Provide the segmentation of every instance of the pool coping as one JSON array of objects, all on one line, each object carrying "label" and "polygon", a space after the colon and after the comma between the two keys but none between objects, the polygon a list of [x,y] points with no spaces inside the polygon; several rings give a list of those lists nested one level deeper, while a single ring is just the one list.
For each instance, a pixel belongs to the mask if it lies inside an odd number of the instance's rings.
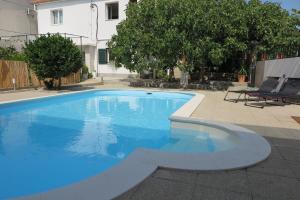
[{"label": "pool coping", "polygon": [[[75,183],[48,191],[27,196],[16,198],[17,199],[29,200],[40,199],[44,200],[53,199],[70,199],[74,200],[78,199],[111,199],[116,198],[140,183],[154,172],[158,167],[187,170],[208,171],[237,169],[251,166],[266,159],[271,154],[271,148],[269,144],[263,137],[248,129],[232,124],[199,119],[190,117],[206,96],[202,94],[186,91],[155,90],[143,89],[140,90],[134,89],[136,91],[171,92],[188,94],[192,94],[195,96],[170,116],[171,126],[177,128],[183,127],[188,128],[193,125],[208,126],[220,129],[236,135],[242,142],[238,147],[229,150],[211,153],[179,153],[165,152],[157,150],[142,148],[137,149],[126,158],[118,164],[107,170],[97,175]],[[7,103],[12,103],[45,98],[91,91],[124,90],[133,90],[131,89],[92,89],[88,90],[63,93],[40,97],[4,102]],[[0,101],[0,105],[4,103]]]}]

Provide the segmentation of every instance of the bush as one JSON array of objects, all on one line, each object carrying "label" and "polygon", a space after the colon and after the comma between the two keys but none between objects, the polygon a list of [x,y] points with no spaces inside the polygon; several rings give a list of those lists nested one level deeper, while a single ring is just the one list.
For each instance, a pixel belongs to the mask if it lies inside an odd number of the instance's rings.
[{"label": "bush", "polygon": [[83,65],[82,70],[82,74],[88,74],[89,70],[88,72],[88,67],[85,65]]},{"label": "bush", "polygon": [[93,74],[92,73],[88,73],[88,79],[93,78]]},{"label": "bush", "polygon": [[0,47],[0,60],[10,60],[21,61],[25,61],[25,57],[24,53],[20,52],[19,52],[13,47],[9,47],[3,48],[5,47]]},{"label": "bush", "polygon": [[81,76],[81,80],[85,80],[91,78],[92,78],[92,74],[88,72],[90,71],[89,70],[87,66],[85,65],[83,65],[82,70]]},{"label": "bush", "polygon": [[25,49],[24,47],[24,52],[26,56],[26,61],[29,65],[29,66],[35,73],[40,80],[44,81],[45,85],[48,89],[52,89],[54,80],[58,80],[58,84],[57,88],[59,89],[61,85],[61,78],[68,75],[72,73],[76,73],[83,65],[81,53],[79,48],[75,45],[71,39],[62,37],[58,34],[52,35],[48,34],[40,37],[37,40],[27,43]]}]

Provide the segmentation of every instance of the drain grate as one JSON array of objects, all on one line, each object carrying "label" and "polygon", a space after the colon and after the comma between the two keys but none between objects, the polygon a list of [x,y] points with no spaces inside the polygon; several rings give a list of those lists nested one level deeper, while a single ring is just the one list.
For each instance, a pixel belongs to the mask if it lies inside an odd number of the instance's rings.
[{"label": "drain grate", "polygon": [[300,124],[300,117],[294,116],[291,117],[296,121],[296,122]]}]

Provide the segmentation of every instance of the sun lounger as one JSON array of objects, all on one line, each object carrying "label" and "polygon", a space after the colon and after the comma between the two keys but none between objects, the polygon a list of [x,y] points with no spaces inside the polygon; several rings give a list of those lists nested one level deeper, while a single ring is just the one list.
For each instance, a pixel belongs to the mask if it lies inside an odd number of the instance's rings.
[{"label": "sun lounger", "polygon": [[[279,79],[273,78],[274,77],[269,77],[268,79],[263,82],[260,88],[252,88],[248,87],[244,89],[236,90],[228,90],[224,98],[225,101],[232,101],[236,103],[240,100],[241,97],[244,93],[244,98],[246,98],[246,94],[252,93],[263,92],[267,93],[273,91],[271,90],[275,90],[279,83]],[[239,94],[238,98],[234,99],[229,99],[227,98],[229,94],[230,93],[235,93]]]},{"label": "sun lounger", "polygon": [[[245,103],[245,105],[249,106],[253,106],[253,105],[248,103],[249,98],[254,97],[258,98],[257,102],[258,101],[262,98],[265,102],[266,103],[258,107],[264,108],[265,104],[280,105],[272,103],[275,101],[277,102],[281,101],[283,103],[294,103],[291,101],[295,101],[296,104],[300,99],[300,79],[289,79],[289,80],[285,82],[279,90],[277,93],[277,91],[268,93],[249,93]],[[274,101],[272,102],[266,102],[269,100]],[[280,104],[283,105],[285,104]]]}]

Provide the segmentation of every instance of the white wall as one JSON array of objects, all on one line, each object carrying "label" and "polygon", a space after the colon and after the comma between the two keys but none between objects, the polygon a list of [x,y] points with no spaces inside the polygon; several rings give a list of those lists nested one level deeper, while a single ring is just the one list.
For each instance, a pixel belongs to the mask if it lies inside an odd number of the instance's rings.
[{"label": "white wall", "polygon": [[[96,41],[96,19],[97,13],[96,8],[91,8],[89,0],[61,0],[63,1],[58,1],[40,4],[37,6],[38,18],[38,30],[40,34],[49,33],[67,33],[79,35],[87,37],[82,40],[84,46],[89,45],[97,47],[93,48],[93,52],[84,50],[93,57],[93,61],[86,59],[86,63],[91,71],[95,69],[100,75],[123,74],[131,74],[126,68],[115,68],[113,63],[102,65],[98,65],[98,49],[103,48],[107,48],[107,41],[111,38],[113,34],[116,34],[116,25],[126,18],[125,10],[128,2],[128,0],[104,0],[92,1],[98,5],[98,41]],[[119,2],[119,19],[115,20],[107,20],[106,13],[106,3]],[[51,10],[56,9],[63,9],[63,24],[59,25],[53,25],[51,21]],[[80,46],[80,41],[78,37],[77,39],[73,39],[76,44]]]},{"label": "white wall", "polygon": [[296,57],[294,58],[278,59],[274,60],[260,61],[257,64],[256,69],[255,82],[256,86],[260,86],[263,81],[267,79],[267,77],[280,77],[284,74],[289,78],[299,78],[300,80],[300,57]]},{"label": "white wall", "polygon": [[[89,39],[83,39],[83,44],[91,43],[95,43],[95,38],[93,38],[91,33],[92,29],[92,11],[90,7],[90,2],[85,0],[72,0],[68,1],[58,1],[47,3],[37,5],[38,21],[38,31],[40,34],[51,33],[69,33],[84,36]],[[51,11],[57,9],[63,9],[63,24],[59,25],[53,25],[51,21]],[[77,44],[81,44],[79,39],[73,39]]]}]

